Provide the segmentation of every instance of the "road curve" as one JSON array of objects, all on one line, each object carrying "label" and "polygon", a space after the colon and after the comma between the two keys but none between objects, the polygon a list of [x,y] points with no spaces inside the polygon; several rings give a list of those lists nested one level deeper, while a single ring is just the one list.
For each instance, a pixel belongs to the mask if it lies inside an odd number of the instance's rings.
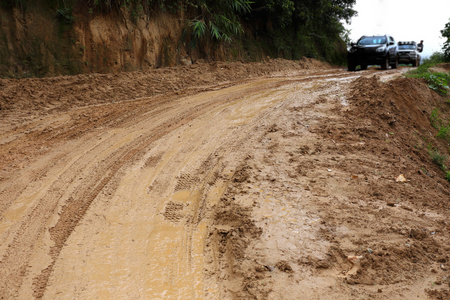
[{"label": "road curve", "polygon": [[222,195],[240,162],[247,156],[245,145],[257,140],[262,133],[258,126],[274,117],[274,113],[289,102],[301,86],[319,79],[351,78],[359,75],[336,70],[329,70],[299,77],[276,77],[260,79],[225,88],[219,88],[186,97],[173,95],[79,108],[52,114],[7,127],[0,136],[0,152],[12,154],[3,163],[4,170],[15,170],[0,177],[0,298],[45,298],[49,299],[96,298],[203,298],[205,292],[214,293],[215,282],[204,274],[204,243],[213,208]]}]

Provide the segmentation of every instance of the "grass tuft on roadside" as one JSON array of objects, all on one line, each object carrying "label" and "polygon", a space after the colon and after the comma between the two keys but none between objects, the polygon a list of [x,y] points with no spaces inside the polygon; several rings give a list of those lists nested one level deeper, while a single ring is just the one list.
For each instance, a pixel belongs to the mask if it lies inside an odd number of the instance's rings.
[{"label": "grass tuft on roadside", "polygon": [[[406,73],[405,77],[418,78],[423,78],[427,83],[429,88],[433,90],[444,98],[446,103],[443,103],[431,111],[430,120],[430,124],[437,130],[436,137],[445,141],[450,142],[450,119],[446,119],[445,114],[442,114],[439,108],[446,110],[450,102],[450,72],[442,72],[437,68],[432,68],[437,65],[446,63],[443,53],[436,52],[429,58],[424,60],[419,67]],[[432,160],[441,170],[445,172],[445,176],[446,180],[450,181],[450,172],[446,165],[447,155],[441,153],[437,150],[429,147],[428,152]]]},{"label": "grass tuft on roadside", "polygon": [[406,75],[408,77],[417,78],[421,78],[425,79],[431,89],[443,96],[447,95],[450,89],[450,72],[437,72],[429,69],[441,63],[445,63],[442,53],[436,52],[429,58],[424,60],[418,68],[408,72]]}]

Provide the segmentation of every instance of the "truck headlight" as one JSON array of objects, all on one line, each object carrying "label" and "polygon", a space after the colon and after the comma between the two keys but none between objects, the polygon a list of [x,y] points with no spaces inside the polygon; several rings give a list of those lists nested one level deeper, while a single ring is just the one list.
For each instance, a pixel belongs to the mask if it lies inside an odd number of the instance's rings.
[{"label": "truck headlight", "polygon": [[386,48],[386,47],[383,46],[378,48],[377,47],[376,52],[385,52]]}]

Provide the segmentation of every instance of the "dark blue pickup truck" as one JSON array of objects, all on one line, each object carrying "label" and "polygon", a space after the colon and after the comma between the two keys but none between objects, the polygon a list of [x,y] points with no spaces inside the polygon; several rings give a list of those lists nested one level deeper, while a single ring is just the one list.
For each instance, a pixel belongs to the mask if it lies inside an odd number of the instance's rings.
[{"label": "dark blue pickup truck", "polygon": [[348,71],[355,71],[358,64],[362,70],[366,70],[368,65],[380,65],[382,70],[386,70],[390,66],[393,68],[397,68],[398,64],[397,49],[396,43],[393,37],[389,35],[379,35],[375,36],[362,36],[356,43],[352,43],[348,53]]}]

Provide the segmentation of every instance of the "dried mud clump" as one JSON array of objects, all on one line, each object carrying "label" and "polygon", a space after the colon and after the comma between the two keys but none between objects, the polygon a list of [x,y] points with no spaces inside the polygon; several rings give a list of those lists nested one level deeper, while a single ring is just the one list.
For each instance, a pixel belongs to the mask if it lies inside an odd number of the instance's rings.
[{"label": "dried mud clump", "polygon": [[249,178],[249,171],[250,167],[248,166],[240,166],[236,171],[233,177],[233,182],[236,183],[242,183],[246,182]]},{"label": "dried mud clump", "polygon": [[430,298],[434,300],[445,300],[450,299],[450,290],[430,290],[432,289],[428,290],[427,289],[427,293]]},{"label": "dried mud clump", "polygon": [[399,283],[418,278],[428,271],[429,266],[432,265],[442,251],[441,245],[430,239],[426,241],[406,243],[402,245],[397,244],[393,245],[386,244],[373,246],[378,250],[363,253],[361,260],[359,263],[357,272],[348,276],[346,282],[352,284],[379,285],[386,285]]},{"label": "dried mud clump", "polygon": [[[249,299],[260,298],[264,298],[266,294],[263,290],[255,288],[254,284],[255,280],[254,275],[259,272],[254,270],[249,271],[243,265],[248,262],[248,258],[245,253],[247,248],[252,241],[259,239],[262,232],[261,228],[257,227],[251,217],[251,209],[238,204],[233,195],[233,192],[228,191],[220,200],[216,207],[212,229],[209,234],[207,246],[207,250],[216,258],[215,265],[209,268],[218,280],[221,295],[225,298]],[[240,183],[248,179],[248,174],[245,167],[239,167],[233,178],[230,190],[239,188]],[[268,270],[262,265],[260,272],[265,272]]]},{"label": "dried mud clump", "polygon": [[369,116],[379,125],[393,125],[397,122],[403,122],[413,129],[419,129],[421,130],[430,126],[429,118],[432,109],[440,99],[438,95],[428,88],[424,82],[418,79],[408,78],[399,78],[388,83],[384,83],[380,81],[374,76],[369,78],[362,77],[355,80],[351,95],[352,103],[358,107],[358,115]]},{"label": "dried mud clump", "polygon": [[[313,130],[325,139],[333,139],[331,144],[322,148],[321,155],[345,155],[345,161],[341,161],[333,168],[346,176],[345,187],[342,191],[332,186],[343,195],[336,194],[336,198],[328,197],[320,200],[321,209],[317,210],[326,225],[321,233],[323,238],[329,241],[332,249],[324,266],[341,275],[347,289],[372,290],[371,286],[380,285],[396,289],[396,286],[407,286],[417,294],[424,295],[426,286],[418,283],[439,279],[427,294],[434,299],[448,299],[448,288],[444,282],[438,286],[440,278],[448,277],[447,265],[450,257],[448,216],[450,189],[443,172],[433,161],[429,151],[430,147],[448,155],[448,141],[437,137],[437,129],[432,126],[430,117],[434,108],[439,107],[443,119],[448,120],[450,116],[450,108],[444,99],[429,88],[426,83],[418,79],[400,78],[384,83],[376,76],[359,78],[352,82],[347,97],[350,106],[336,113],[340,116]],[[299,153],[304,156],[315,154],[309,149],[300,149]],[[296,170],[300,173],[306,168],[303,161]],[[407,179],[403,182],[395,181],[401,174]]]},{"label": "dried mud clump", "polygon": [[281,271],[287,273],[292,273],[294,272],[292,268],[289,264],[288,262],[284,261],[280,261],[274,266],[277,268]]},{"label": "dried mud clump", "polygon": [[261,233],[261,231],[250,218],[250,209],[237,205],[232,198],[223,197],[220,201],[218,205],[214,220],[214,224],[216,237],[217,247],[220,256],[225,256],[229,259],[234,261],[243,259],[245,250],[251,240],[258,237]]}]

